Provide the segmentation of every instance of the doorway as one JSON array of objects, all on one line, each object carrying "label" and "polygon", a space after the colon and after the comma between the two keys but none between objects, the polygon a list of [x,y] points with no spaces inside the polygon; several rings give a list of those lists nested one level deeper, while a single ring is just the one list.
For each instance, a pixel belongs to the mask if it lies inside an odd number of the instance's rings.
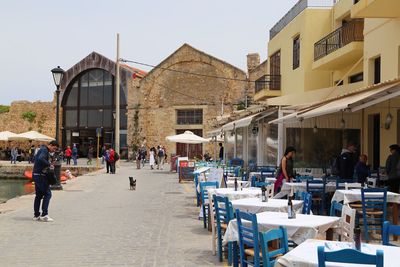
[{"label": "doorway", "polygon": [[369,161],[373,170],[379,170],[380,164],[380,114],[373,114],[368,116],[368,154],[370,160]]}]

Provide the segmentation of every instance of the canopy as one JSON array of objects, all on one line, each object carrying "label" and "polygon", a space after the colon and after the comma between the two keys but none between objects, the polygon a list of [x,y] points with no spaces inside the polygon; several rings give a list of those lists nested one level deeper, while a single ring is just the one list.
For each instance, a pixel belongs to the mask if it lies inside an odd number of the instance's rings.
[{"label": "canopy", "polygon": [[2,131],[4,132],[0,132],[0,141],[9,141],[9,138],[15,136],[16,136],[18,135],[14,133],[9,131]]},{"label": "canopy", "polygon": [[190,131],[186,131],[182,134],[181,134],[169,136],[166,137],[166,140],[170,142],[180,143],[191,144],[196,144],[207,143],[210,141],[206,139],[196,135],[192,132]]},{"label": "canopy", "polygon": [[49,142],[56,139],[53,138],[48,136],[47,136],[35,131],[30,131],[24,133],[18,134],[14,136],[9,137],[8,140],[23,141],[38,141]]},{"label": "canopy", "polygon": [[233,121],[228,123],[222,126],[222,128],[224,131],[228,131],[232,130],[236,128],[240,128],[245,127],[250,125],[253,120],[253,118],[260,114],[258,113]]}]

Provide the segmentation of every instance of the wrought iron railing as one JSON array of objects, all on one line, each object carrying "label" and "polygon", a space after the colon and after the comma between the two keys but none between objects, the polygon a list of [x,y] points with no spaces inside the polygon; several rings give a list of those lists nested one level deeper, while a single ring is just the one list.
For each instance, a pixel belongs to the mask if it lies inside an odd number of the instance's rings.
[{"label": "wrought iron railing", "polygon": [[265,75],[256,81],[255,82],[255,93],[265,89],[270,90],[280,90],[281,88],[281,75]]},{"label": "wrought iron railing", "polygon": [[270,40],[274,37],[287,25],[304,10],[308,7],[319,8],[328,8],[333,6],[337,0],[299,0],[271,29],[270,30]]},{"label": "wrought iron railing", "polygon": [[345,24],[314,44],[314,61],[315,61],[331,53],[352,42],[357,41],[363,41],[364,39],[363,33],[364,25],[364,20],[353,20]]}]

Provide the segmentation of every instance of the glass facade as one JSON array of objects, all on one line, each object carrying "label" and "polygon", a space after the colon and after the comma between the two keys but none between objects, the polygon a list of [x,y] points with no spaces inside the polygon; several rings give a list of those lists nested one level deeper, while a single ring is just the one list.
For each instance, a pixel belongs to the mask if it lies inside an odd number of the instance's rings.
[{"label": "glass facade", "polygon": [[[115,109],[115,84],[112,74],[102,69],[91,69],[78,75],[65,92],[62,103],[63,113],[63,145],[66,146],[74,144],[78,145],[81,156],[85,156],[88,146],[94,145],[93,142],[97,143],[96,132],[97,127],[102,129],[101,145],[113,146],[114,138],[114,125],[115,121],[113,113]],[[120,101],[120,124],[121,132],[126,131],[127,125],[126,97],[121,84]],[[126,134],[124,134],[120,140],[121,151],[127,148]]]}]

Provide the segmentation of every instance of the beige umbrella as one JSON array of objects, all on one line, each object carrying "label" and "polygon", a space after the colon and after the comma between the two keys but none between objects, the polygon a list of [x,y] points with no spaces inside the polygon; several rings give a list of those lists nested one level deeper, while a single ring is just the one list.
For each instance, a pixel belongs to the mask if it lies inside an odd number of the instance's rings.
[{"label": "beige umbrella", "polygon": [[189,148],[189,144],[196,144],[207,143],[210,141],[202,137],[196,135],[192,132],[190,131],[186,131],[182,134],[181,134],[169,136],[166,137],[166,140],[170,142],[181,143],[187,144],[187,154],[188,156]]},{"label": "beige umbrella", "polygon": [[9,138],[12,137],[16,136],[18,135],[14,133],[9,131],[2,131],[4,132],[0,132],[0,141],[9,141]]},{"label": "beige umbrella", "polygon": [[18,134],[15,136],[9,137],[8,140],[10,141],[14,140],[15,141],[38,141],[49,142],[56,139],[53,138],[45,135],[44,135],[36,131],[30,131],[24,133]]}]

